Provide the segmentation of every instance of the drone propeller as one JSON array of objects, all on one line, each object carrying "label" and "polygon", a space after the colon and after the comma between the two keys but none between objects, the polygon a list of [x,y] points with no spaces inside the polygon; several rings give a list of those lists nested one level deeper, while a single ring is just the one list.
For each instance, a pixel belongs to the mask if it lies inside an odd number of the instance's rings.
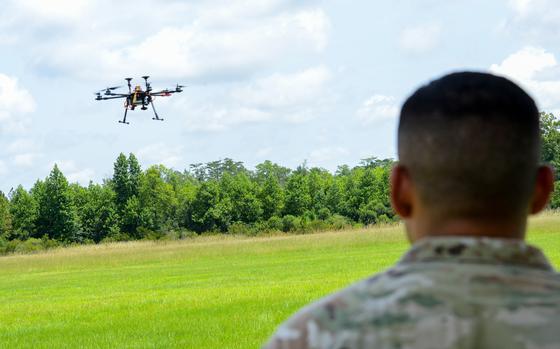
[{"label": "drone propeller", "polygon": [[186,87],[188,86],[177,84],[176,85],[175,91],[178,92],[182,92],[182,88]]},{"label": "drone propeller", "polygon": [[100,90],[94,93],[96,94],[104,92],[107,93],[110,91],[115,90],[123,86],[114,86],[112,87],[108,87]]}]

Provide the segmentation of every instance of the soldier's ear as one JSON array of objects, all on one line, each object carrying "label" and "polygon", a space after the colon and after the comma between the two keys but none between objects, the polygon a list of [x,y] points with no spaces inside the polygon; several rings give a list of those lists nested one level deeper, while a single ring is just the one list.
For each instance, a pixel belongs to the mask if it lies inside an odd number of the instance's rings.
[{"label": "soldier's ear", "polygon": [[532,199],[530,209],[530,213],[535,214],[539,212],[545,208],[548,203],[551,194],[554,189],[554,172],[550,166],[540,166],[537,171],[537,175]]},{"label": "soldier's ear", "polygon": [[403,219],[409,218],[412,214],[413,210],[413,195],[414,195],[412,182],[408,170],[403,166],[398,164],[393,167],[390,180],[391,184],[391,204],[396,213]]}]

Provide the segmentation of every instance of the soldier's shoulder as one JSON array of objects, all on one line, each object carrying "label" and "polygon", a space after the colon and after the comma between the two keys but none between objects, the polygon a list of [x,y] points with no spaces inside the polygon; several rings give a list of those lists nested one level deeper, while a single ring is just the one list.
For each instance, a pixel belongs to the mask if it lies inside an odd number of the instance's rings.
[{"label": "soldier's shoulder", "polygon": [[[428,294],[415,294],[414,289],[430,288],[432,284],[428,275],[420,273],[409,273],[406,267],[395,266],[387,271],[371,276],[329,296],[323,298],[303,308],[281,325],[269,343],[268,348],[284,347],[289,348],[300,348],[315,347],[309,343],[315,343],[317,348],[328,347],[317,343],[325,343],[334,338],[334,334],[342,330],[349,336],[359,336],[360,330],[365,322],[374,327],[387,328],[393,326],[400,325],[413,320],[404,313],[386,311],[402,301],[409,301],[417,303],[424,307],[430,307],[441,303],[435,297]],[[274,346],[274,343],[283,343],[281,345]]]}]

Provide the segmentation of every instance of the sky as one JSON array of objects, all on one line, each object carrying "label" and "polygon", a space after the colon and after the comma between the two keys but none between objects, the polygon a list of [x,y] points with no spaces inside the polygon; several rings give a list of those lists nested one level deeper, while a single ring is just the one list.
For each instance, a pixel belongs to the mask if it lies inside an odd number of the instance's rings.
[{"label": "sky", "polygon": [[[150,0],[0,0],[0,190],[6,192],[20,184],[29,189],[37,179],[45,179],[56,162],[70,182],[85,184],[111,177],[115,160],[119,153],[135,153],[144,168],[157,163],[182,171],[191,164],[229,158],[244,162],[249,169],[267,159],[293,169],[304,162],[333,171],[341,164],[353,166],[366,157],[396,158],[396,130],[400,105],[419,86],[446,73],[461,70],[490,71],[517,81],[536,99],[540,109],[560,114],[560,2],[552,0],[452,1],[437,0],[349,1],[277,0],[210,0],[206,1]],[[188,85],[182,93],[154,100],[163,122],[153,121],[151,111],[129,111],[130,126],[117,123],[124,111],[122,100],[94,101],[94,92],[108,86],[125,85],[124,77],[133,77],[137,83],[142,75],[150,75],[154,89],[172,87],[177,83]]]}]

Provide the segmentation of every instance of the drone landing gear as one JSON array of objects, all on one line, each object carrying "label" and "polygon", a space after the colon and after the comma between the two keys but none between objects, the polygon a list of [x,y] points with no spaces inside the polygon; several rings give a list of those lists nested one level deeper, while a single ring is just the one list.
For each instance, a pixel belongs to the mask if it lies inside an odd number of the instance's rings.
[{"label": "drone landing gear", "polygon": [[163,118],[159,118],[159,117],[156,110],[154,105],[152,100],[151,102],[150,100],[150,103],[154,112],[155,117],[151,119],[156,120],[162,121],[164,120]]},{"label": "drone landing gear", "polygon": [[127,114],[128,108],[129,107],[125,107],[125,111],[124,115],[123,120],[119,120],[118,122],[124,124],[128,124],[130,123],[126,121]]}]

